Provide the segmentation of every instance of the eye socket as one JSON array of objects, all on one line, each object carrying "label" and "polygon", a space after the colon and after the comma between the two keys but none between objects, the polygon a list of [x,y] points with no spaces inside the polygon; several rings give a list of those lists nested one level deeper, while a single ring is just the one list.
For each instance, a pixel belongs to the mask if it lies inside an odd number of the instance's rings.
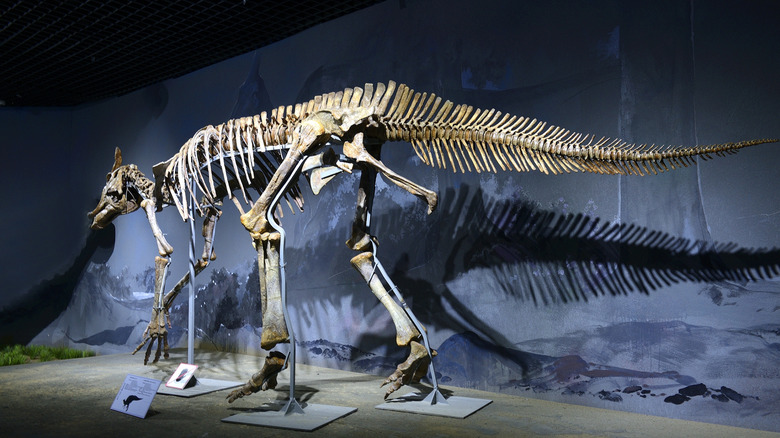
[{"label": "eye socket", "polygon": [[111,200],[116,202],[121,200],[121,196],[119,192],[115,191],[111,191],[106,193],[106,196],[110,198]]}]

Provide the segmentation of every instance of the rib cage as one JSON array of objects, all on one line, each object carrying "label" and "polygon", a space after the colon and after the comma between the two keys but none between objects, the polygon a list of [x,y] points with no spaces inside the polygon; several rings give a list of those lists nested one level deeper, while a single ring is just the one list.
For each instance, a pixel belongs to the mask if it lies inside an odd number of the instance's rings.
[{"label": "rib cage", "polygon": [[[334,92],[317,96],[306,103],[274,109],[269,116],[266,112],[253,116],[230,120],[216,127],[210,125],[201,129],[169,160],[154,167],[156,179],[163,180],[182,218],[186,220],[189,216],[188,196],[195,200],[198,191],[203,194],[203,203],[196,203],[196,207],[202,214],[202,206],[214,204],[224,196],[232,198],[232,191],[237,189],[241,192],[246,203],[251,205],[250,187],[261,193],[284,157],[282,151],[289,149],[293,132],[299,121],[319,111],[328,111],[373,108],[380,104],[379,99],[384,95],[388,100],[393,93],[384,94],[385,84],[379,84],[373,101],[373,84],[366,84],[364,93],[360,87],[348,88],[341,92]],[[285,195],[290,208],[294,212],[291,201],[302,211],[304,201],[299,186],[295,183]]]},{"label": "rib cage", "polygon": [[[203,205],[212,205],[225,196],[232,199],[234,190],[240,191],[245,203],[251,205],[252,199],[249,189],[253,189],[260,193],[271,178],[284,157],[284,151],[289,148],[292,129],[301,117],[300,106],[296,106],[295,111],[290,108],[280,107],[271,111],[270,118],[266,112],[254,116],[230,120],[215,127],[210,125],[201,129],[185,143],[173,158],[157,166],[164,166],[164,178],[171,192],[173,200],[183,219],[189,217],[188,198],[196,199],[199,191],[203,196],[203,203],[196,203],[196,208],[200,211]],[[299,211],[303,209],[303,198],[297,184],[290,188],[286,197],[288,204],[295,203]],[[290,209],[295,212],[291,204]]]},{"label": "rib cage", "polygon": [[[372,130],[373,141],[409,141],[420,160],[427,165],[447,169],[448,165],[455,172],[540,171],[546,174],[577,172],[630,175],[654,174],[695,164],[693,157],[732,154],[744,147],[778,141],[774,138],[704,146],[682,147],[631,144],[619,139],[600,138],[574,132],[533,119],[504,114],[494,109],[484,110],[465,105],[456,105],[433,94],[416,92],[405,85],[389,81],[387,86],[381,83],[356,87],[317,96],[305,103],[275,109],[271,112],[232,120],[220,125],[201,128],[170,160],[155,167],[155,176],[164,180],[182,217],[188,218],[188,196],[195,200],[197,192],[203,193],[203,203],[195,203],[198,210],[238,190],[247,204],[252,203],[249,187],[261,193],[284,157],[284,151],[290,147],[293,131],[300,121],[319,111],[331,112],[335,120],[342,121],[352,117],[354,126],[378,126],[380,130]],[[285,195],[292,211],[292,202],[302,211],[303,199],[297,183]]]},{"label": "rib cage", "polygon": [[[319,111],[331,111],[378,107],[380,98],[385,95],[384,106],[393,92],[384,93],[385,84],[379,84],[373,101],[373,84],[366,84],[364,93],[360,87],[348,88],[343,91],[320,95],[305,103],[285,107],[281,106],[271,111],[270,116],[265,112],[254,116],[230,120],[216,127],[209,125],[200,130],[182,146],[178,153],[168,160],[155,166],[155,178],[164,182],[182,218],[186,220],[189,216],[188,196],[196,200],[198,190],[203,194],[203,202],[195,204],[200,213],[203,205],[214,204],[224,196],[232,198],[232,190],[239,190],[247,204],[251,204],[250,187],[261,193],[284,157],[282,151],[289,149],[293,132],[299,121]],[[295,203],[298,209],[302,210],[304,201],[299,186],[295,183],[285,195],[288,204]]]}]

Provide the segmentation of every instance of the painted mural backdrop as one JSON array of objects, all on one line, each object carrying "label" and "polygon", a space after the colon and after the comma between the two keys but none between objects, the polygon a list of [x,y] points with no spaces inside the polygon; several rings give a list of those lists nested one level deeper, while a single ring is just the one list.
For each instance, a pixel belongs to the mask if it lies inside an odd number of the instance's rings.
[{"label": "painted mural backdrop", "polygon": [[[780,284],[776,281],[780,262],[780,199],[774,162],[780,158],[776,145],[763,146],[656,177],[519,174],[455,174],[421,165],[408,144],[394,143],[383,148],[383,161],[394,170],[440,194],[439,210],[429,217],[420,201],[386,181],[378,180],[373,231],[380,241],[378,256],[428,331],[437,353],[436,368],[444,384],[649,414],[775,430],[780,422]],[[772,2],[544,2],[462,2],[390,1],[305,32],[261,50],[100,105],[74,110],[73,148],[83,141],[92,145],[79,205],[84,213],[92,208],[119,142],[126,159],[149,173],[152,165],[169,157],[201,126],[306,100],[317,94],[392,79],[457,102],[536,118],[574,130],[644,143],[704,144],[780,135],[780,91],[778,87],[780,31],[766,20],[776,8]],[[341,174],[315,198],[310,192],[304,214],[286,215],[289,299],[301,362],[377,374],[389,374],[407,353],[395,346],[392,321],[348,262],[353,255],[346,247],[356,199],[357,177]],[[67,269],[27,290],[27,300],[4,308],[5,327],[38,327],[32,342],[63,343],[121,354],[137,346],[150,315],[155,247],[144,217],[139,212],[98,233],[75,230],[86,242]],[[198,277],[195,316],[199,345],[239,352],[259,350],[260,310],[256,256],[235,212],[227,205],[214,242],[218,260]],[[185,271],[187,228],[173,211],[161,214],[161,225],[176,248],[170,285]],[[182,295],[172,311],[172,345],[185,346],[187,303]],[[110,118],[125,127],[101,134],[100,117]],[[47,300],[50,314],[34,311],[32,302]],[[142,114],[124,123],[120,116],[130,107]],[[20,324],[21,315],[36,314],[37,324]]]}]

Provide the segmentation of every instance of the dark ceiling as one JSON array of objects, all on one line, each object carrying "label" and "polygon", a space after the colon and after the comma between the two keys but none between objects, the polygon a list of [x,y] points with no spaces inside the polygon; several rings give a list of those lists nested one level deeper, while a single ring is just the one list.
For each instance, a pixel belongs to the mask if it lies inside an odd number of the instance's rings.
[{"label": "dark ceiling", "polygon": [[308,28],[380,2],[376,0],[352,0],[344,1],[298,0],[262,1],[254,0],[172,0],[168,1],[84,0],[74,1],[30,0],[0,1],[0,106],[70,106],[127,93],[162,80],[177,77],[229,58],[243,54],[293,35]]}]

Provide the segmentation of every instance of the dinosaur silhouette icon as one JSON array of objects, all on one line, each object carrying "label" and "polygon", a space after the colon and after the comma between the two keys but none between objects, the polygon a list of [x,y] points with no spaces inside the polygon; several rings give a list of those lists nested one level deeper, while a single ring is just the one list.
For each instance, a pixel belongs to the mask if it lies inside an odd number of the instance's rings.
[{"label": "dinosaur silhouette icon", "polygon": [[123,404],[126,411],[127,411],[130,405],[133,401],[141,400],[143,400],[135,395],[131,395],[127,397],[127,398],[123,400]]},{"label": "dinosaur silhouette icon", "polygon": [[186,375],[189,370],[189,369],[186,368],[182,369],[180,375],[174,380],[178,382],[182,380],[185,375]]}]

